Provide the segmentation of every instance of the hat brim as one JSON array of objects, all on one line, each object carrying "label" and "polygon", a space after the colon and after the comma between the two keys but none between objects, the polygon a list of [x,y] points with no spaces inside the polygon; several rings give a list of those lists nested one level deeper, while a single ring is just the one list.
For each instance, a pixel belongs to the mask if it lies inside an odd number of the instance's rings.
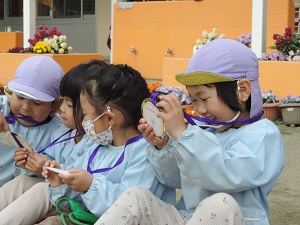
[{"label": "hat brim", "polygon": [[8,83],[8,85],[9,89],[13,92],[14,92],[18,93],[24,97],[34,100],[37,100],[45,102],[51,102],[55,100],[55,98],[39,90],[35,87],[33,87],[17,82],[14,80],[13,80]]},{"label": "hat brim", "polygon": [[176,80],[180,83],[187,86],[192,85],[199,85],[213,83],[225,82],[234,81],[234,79],[230,79],[230,78],[219,75],[214,73],[202,72],[193,72],[191,73],[177,73],[175,76]]},{"label": "hat brim", "polygon": [[12,95],[12,92],[7,86],[4,88],[4,92],[6,96],[10,99]]}]

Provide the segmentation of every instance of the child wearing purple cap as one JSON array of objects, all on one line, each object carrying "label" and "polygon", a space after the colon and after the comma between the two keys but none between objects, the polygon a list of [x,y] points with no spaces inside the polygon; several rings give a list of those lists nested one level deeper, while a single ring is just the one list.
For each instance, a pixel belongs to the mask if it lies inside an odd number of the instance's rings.
[{"label": "child wearing purple cap", "polygon": [[[22,62],[16,71],[14,79],[8,83],[8,87],[11,92],[9,96],[9,104],[5,105],[4,114],[0,112],[0,132],[5,131],[12,131],[23,137],[36,151],[48,145],[51,141],[51,135],[62,123],[61,119],[56,114],[57,109],[59,108],[60,82],[64,74],[62,69],[57,62],[47,56],[32,56]],[[23,159],[18,162],[18,165],[25,166],[26,158],[29,152],[20,148],[15,151],[15,147],[11,146],[0,145],[0,187],[10,180],[14,178],[14,154],[19,154],[23,155]]]},{"label": "child wearing purple cap", "polygon": [[184,120],[184,114],[179,99],[173,95],[159,95],[161,101],[155,105],[162,109],[156,115],[164,120],[165,126],[167,132],[163,139],[156,138],[152,128],[144,118],[140,120],[139,130],[143,133],[144,138],[150,143],[148,147],[148,158],[154,167],[158,180],[168,186],[182,189],[183,196],[179,204],[175,207],[160,200],[148,191],[144,189],[135,187],[125,191],[109,210],[97,221],[96,225],[131,224],[225,224],[268,225],[270,211],[267,197],[276,183],[284,167],[284,151],[282,138],[279,130],[275,124],[267,119],[263,119],[261,92],[258,81],[258,61],[254,53],[248,48],[235,40],[223,39],[217,39],[205,45],[192,56],[188,65],[186,73],[176,74],[176,79],[187,88],[195,109],[201,117],[186,117],[190,124],[186,127]]},{"label": "child wearing purple cap", "polygon": [[[79,64],[68,71],[61,80],[60,89],[62,103],[60,107],[59,113],[64,123],[52,134],[57,142],[49,145],[42,153],[49,159],[55,159],[62,167],[66,167],[72,164],[90,148],[97,148],[85,133],[81,123],[83,118],[81,110],[80,97],[81,88],[84,83],[86,66],[85,64]],[[47,190],[48,183],[43,179],[32,176],[22,175],[18,176],[0,188],[0,224],[34,224],[46,217],[55,214],[55,207],[51,204]],[[98,65],[100,70],[108,65],[104,62],[96,61],[91,65]],[[34,157],[29,155],[26,162],[34,164]]]}]

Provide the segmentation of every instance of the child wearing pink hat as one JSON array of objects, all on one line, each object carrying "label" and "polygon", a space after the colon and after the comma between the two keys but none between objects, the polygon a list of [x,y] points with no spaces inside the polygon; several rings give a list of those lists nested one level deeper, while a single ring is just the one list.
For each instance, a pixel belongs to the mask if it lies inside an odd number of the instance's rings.
[{"label": "child wearing pink hat", "polygon": [[171,95],[159,95],[160,101],[155,105],[161,109],[156,115],[163,120],[167,132],[163,139],[156,138],[152,128],[144,118],[140,120],[139,129],[149,144],[147,151],[149,160],[152,164],[160,182],[171,187],[182,189],[182,199],[176,207],[162,201],[145,189],[137,187],[131,188],[123,193],[111,208],[107,210],[97,222],[96,225],[148,224],[162,225],[169,224],[194,224],[217,225],[224,224],[269,225],[269,216],[270,210],[267,197],[275,185],[284,167],[284,150],[282,138],[279,130],[273,122],[267,119],[263,119],[261,91],[259,85],[258,61],[255,55],[249,48],[235,40],[223,39],[217,39],[205,45],[192,56],[185,73],[176,74],[176,80],[186,86],[195,109],[201,117],[186,117],[190,123],[187,128],[184,122],[184,114],[178,97]]}]

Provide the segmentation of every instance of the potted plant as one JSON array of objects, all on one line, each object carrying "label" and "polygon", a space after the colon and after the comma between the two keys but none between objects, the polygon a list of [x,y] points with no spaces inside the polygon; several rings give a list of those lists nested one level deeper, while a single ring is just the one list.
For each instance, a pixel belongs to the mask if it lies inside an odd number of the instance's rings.
[{"label": "potted plant", "polygon": [[287,27],[283,35],[277,33],[272,36],[275,41],[274,45],[269,47],[271,49],[277,50],[276,52],[264,53],[262,55],[260,59],[261,60],[282,61],[300,61],[300,44],[299,39],[300,41],[300,35],[296,32],[292,33],[291,27]]},{"label": "potted plant", "polygon": [[0,95],[4,95],[5,94],[4,91],[4,86],[1,82],[0,85]]},{"label": "potted plant", "polygon": [[[218,38],[218,29],[217,28],[213,28],[211,32],[209,34],[206,30],[202,32],[202,35],[203,39],[198,39],[196,40],[196,44],[193,48],[193,54],[198,50],[204,45],[209,42],[214,40]],[[225,34],[221,34],[219,37],[220,38],[226,38]]]},{"label": "potted plant", "polygon": [[182,107],[186,112],[187,114],[192,115],[197,115],[192,105],[192,103],[184,88],[180,87],[162,86],[160,82],[156,82],[154,83],[147,83],[147,86],[150,92],[151,93],[156,91],[164,94],[165,95],[172,94],[176,96],[180,99],[182,106]]},{"label": "potted plant", "polygon": [[238,41],[243,44],[250,48],[251,47],[252,39],[252,33],[250,32],[246,34],[240,34],[237,39],[237,41]]},{"label": "potted plant", "polygon": [[263,104],[264,118],[267,118],[274,121],[275,120],[277,120],[281,118],[281,112],[279,108],[280,103],[279,102],[279,98],[271,91],[273,90],[269,90],[267,91],[262,93]]},{"label": "potted plant", "polygon": [[291,126],[300,125],[300,96],[293,96],[289,95],[286,97],[282,98],[279,107],[282,113],[283,122]]}]

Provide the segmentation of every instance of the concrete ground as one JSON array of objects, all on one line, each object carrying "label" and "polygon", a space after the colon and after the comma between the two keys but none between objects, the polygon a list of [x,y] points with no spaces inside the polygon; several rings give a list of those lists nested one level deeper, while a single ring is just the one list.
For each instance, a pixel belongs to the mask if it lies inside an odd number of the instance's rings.
[{"label": "concrete ground", "polygon": [[279,127],[283,137],[285,149],[285,156],[286,164],[281,176],[278,182],[273,190],[269,196],[270,208],[270,225],[300,225],[300,127],[291,127],[279,124],[278,127]]}]

